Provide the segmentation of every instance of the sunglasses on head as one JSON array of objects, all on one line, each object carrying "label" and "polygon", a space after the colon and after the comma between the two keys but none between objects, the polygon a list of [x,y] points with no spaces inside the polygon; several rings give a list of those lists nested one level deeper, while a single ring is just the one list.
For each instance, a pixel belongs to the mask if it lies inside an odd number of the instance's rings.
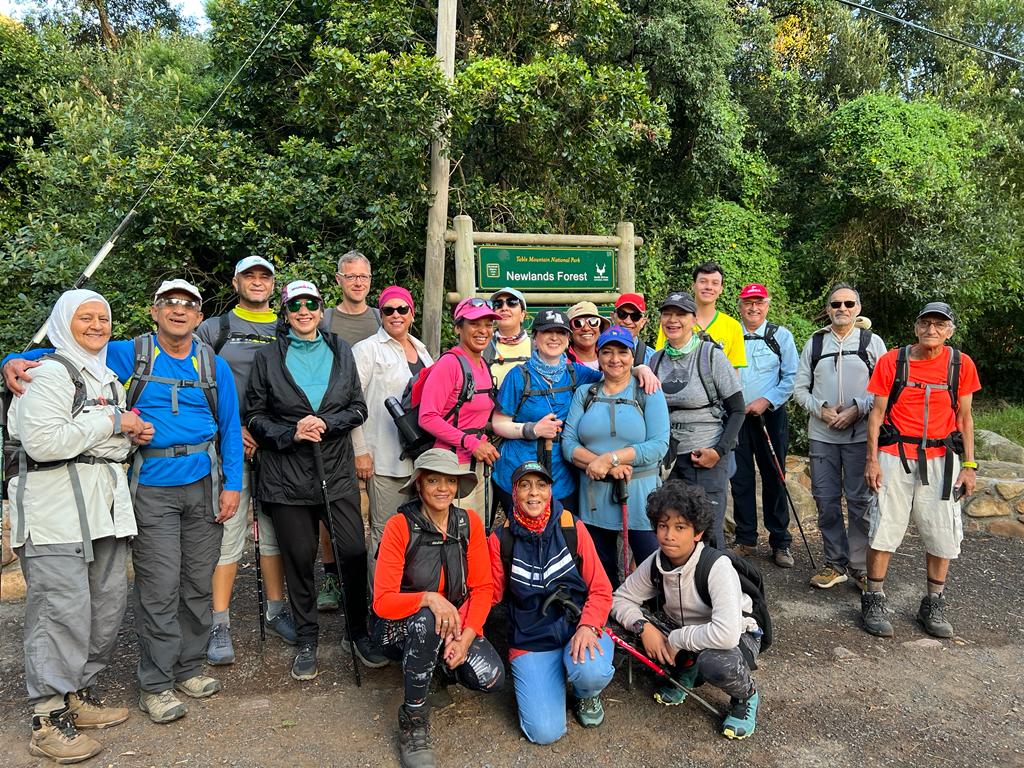
[{"label": "sunglasses on head", "polygon": [[491,304],[494,309],[501,309],[506,306],[510,308],[515,308],[521,305],[520,299],[513,297],[506,298],[500,298],[492,300]]},{"label": "sunglasses on head", "polygon": [[621,308],[616,308],[616,314],[620,320],[630,319],[635,323],[640,321],[643,316],[643,313],[637,310],[631,311]]},{"label": "sunglasses on head", "polygon": [[311,312],[318,310],[320,307],[320,301],[314,298],[299,298],[290,300],[285,304],[289,312],[294,313],[298,312],[303,306]]},{"label": "sunglasses on head", "polygon": [[397,312],[399,314],[403,316],[407,315],[410,311],[410,306],[406,305],[401,305],[399,306],[394,306],[382,307],[380,311],[385,316],[389,317]]},{"label": "sunglasses on head", "polygon": [[838,309],[845,306],[845,308],[851,309],[856,306],[857,302],[854,300],[846,300],[844,301],[831,301],[830,305],[832,309]]},{"label": "sunglasses on head", "polygon": [[468,299],[465,303],[466,306],[473,307],[484,307],[493,308],[491,301],[485,299],[475,298]]},{"label": "sunglasses on head", "polygon": [[572,328],[577,330],[582,329],[585,327],[596,328],[600,327],[601,323],[601,319],[596,317],[582,317],[572,319],[570,322]]}]

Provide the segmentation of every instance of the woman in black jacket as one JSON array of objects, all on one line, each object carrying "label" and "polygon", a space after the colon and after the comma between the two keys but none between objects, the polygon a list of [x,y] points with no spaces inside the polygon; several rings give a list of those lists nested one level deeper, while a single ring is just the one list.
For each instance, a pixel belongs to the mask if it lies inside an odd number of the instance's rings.
[{"label": "woman in black jacket", "polygon": [[[282,555],[292,612],[296,621],[298,650],[290,674],[297,680],[310,680],[317,676],[316,654],[318,627],[314,573],[321,520],[337,535],[333,545],[345,589],[345,612],[358,657],[366,666],[381,667],[388,661],[371,647],[367,634],[367,558],[350,431],[364,422],[367,410],[350,346],[334,334],[317,331],[324,309],[318,289],[307,281],[294,281],[282,291],[284,325],[279,328],[277,341],[256,353],[246,396],[246,425],[259,445],[260,470],[255,495],[273,521]],[[326,479],[332,524],[327,523],[321,481]],[[314,450],[320,450],[327,478],[319,477]]]}]

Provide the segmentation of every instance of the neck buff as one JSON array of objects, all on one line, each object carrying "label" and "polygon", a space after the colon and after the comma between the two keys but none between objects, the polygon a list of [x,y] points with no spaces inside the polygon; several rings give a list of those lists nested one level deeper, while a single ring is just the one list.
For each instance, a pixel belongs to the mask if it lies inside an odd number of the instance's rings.
[{"label": "neck buff", "polygon": [[550,382],[560,378],[566,369],[567,362],[567,358],[565,354],[560,355],[558,362],[554,364],[549,364],[543,361],[538,352],[534,350],[531,355],[530,365],[537,373]]},{"label": "neck buff", "polygon": [[518,499],[513,497],[513,515],[516,521],[527,530],[532,533],[539,535],[546,527],[551,513],[551,498],[548,499],[544,512],[536,518],[532,518],[520,510]]},{"label": "neck buff", "polygon": [[525,329],[521,329],[516,335],[510,336],[503,336],[496,332],[495,335],[497,342],[507,345],[516,345],[523,341],[526,336],[526,332]]},{"label": "neck buff", "polygon": [[694,332],[689,341],[684,344],[682,348],[676,348],[667,343],[664,348],[669,358],[677,358],[682,356],[691,352],[696,348],[700,341],[700,337]]}]

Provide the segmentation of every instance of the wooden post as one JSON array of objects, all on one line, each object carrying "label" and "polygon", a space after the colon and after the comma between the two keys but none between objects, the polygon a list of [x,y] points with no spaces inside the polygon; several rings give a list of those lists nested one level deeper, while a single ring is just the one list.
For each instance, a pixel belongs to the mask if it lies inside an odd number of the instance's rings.
[{"label": "wooden post", "polygon": [[617,258],[618,293],[636,292],[635,253],[636,243],[634,233],[634,226],[632,222],[619,222],[616,227],[616,234],[619,239]]},{"label": "wooden post", "polygon": [[[440,355],[441,317],[444,294],[445,250],[445,234],[447,226],[450,166],[447,137],[440,137],[431,143],[431,191],[433,198],[428,215],[424,283],[422,340],[435,360]],[[447,82],[451,82],[454,78],[457,0],[438,0],[438,17],[436,39],[436,57]]]},{"label": "wooden post", "polygon": [[474,238],[472,217],[462,214],[454,217],[454,229],[456,233],[455,250],[455,259],[456,291],[461,299],[474,295],[476,291],[476,282],[474,256]]}]

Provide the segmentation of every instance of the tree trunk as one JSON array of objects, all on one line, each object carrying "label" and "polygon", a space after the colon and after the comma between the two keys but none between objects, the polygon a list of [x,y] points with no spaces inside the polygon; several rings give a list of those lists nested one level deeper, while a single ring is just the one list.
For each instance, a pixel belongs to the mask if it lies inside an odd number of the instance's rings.
[{"label": "tree trunk", "polygon": [[103,43],[110,49],[115,49],[119,47],[120,43],[118,36],[110,24],[106,9],[105,0],[95,0],[95,4],[98,12],[101,29],[101,38]]}]

